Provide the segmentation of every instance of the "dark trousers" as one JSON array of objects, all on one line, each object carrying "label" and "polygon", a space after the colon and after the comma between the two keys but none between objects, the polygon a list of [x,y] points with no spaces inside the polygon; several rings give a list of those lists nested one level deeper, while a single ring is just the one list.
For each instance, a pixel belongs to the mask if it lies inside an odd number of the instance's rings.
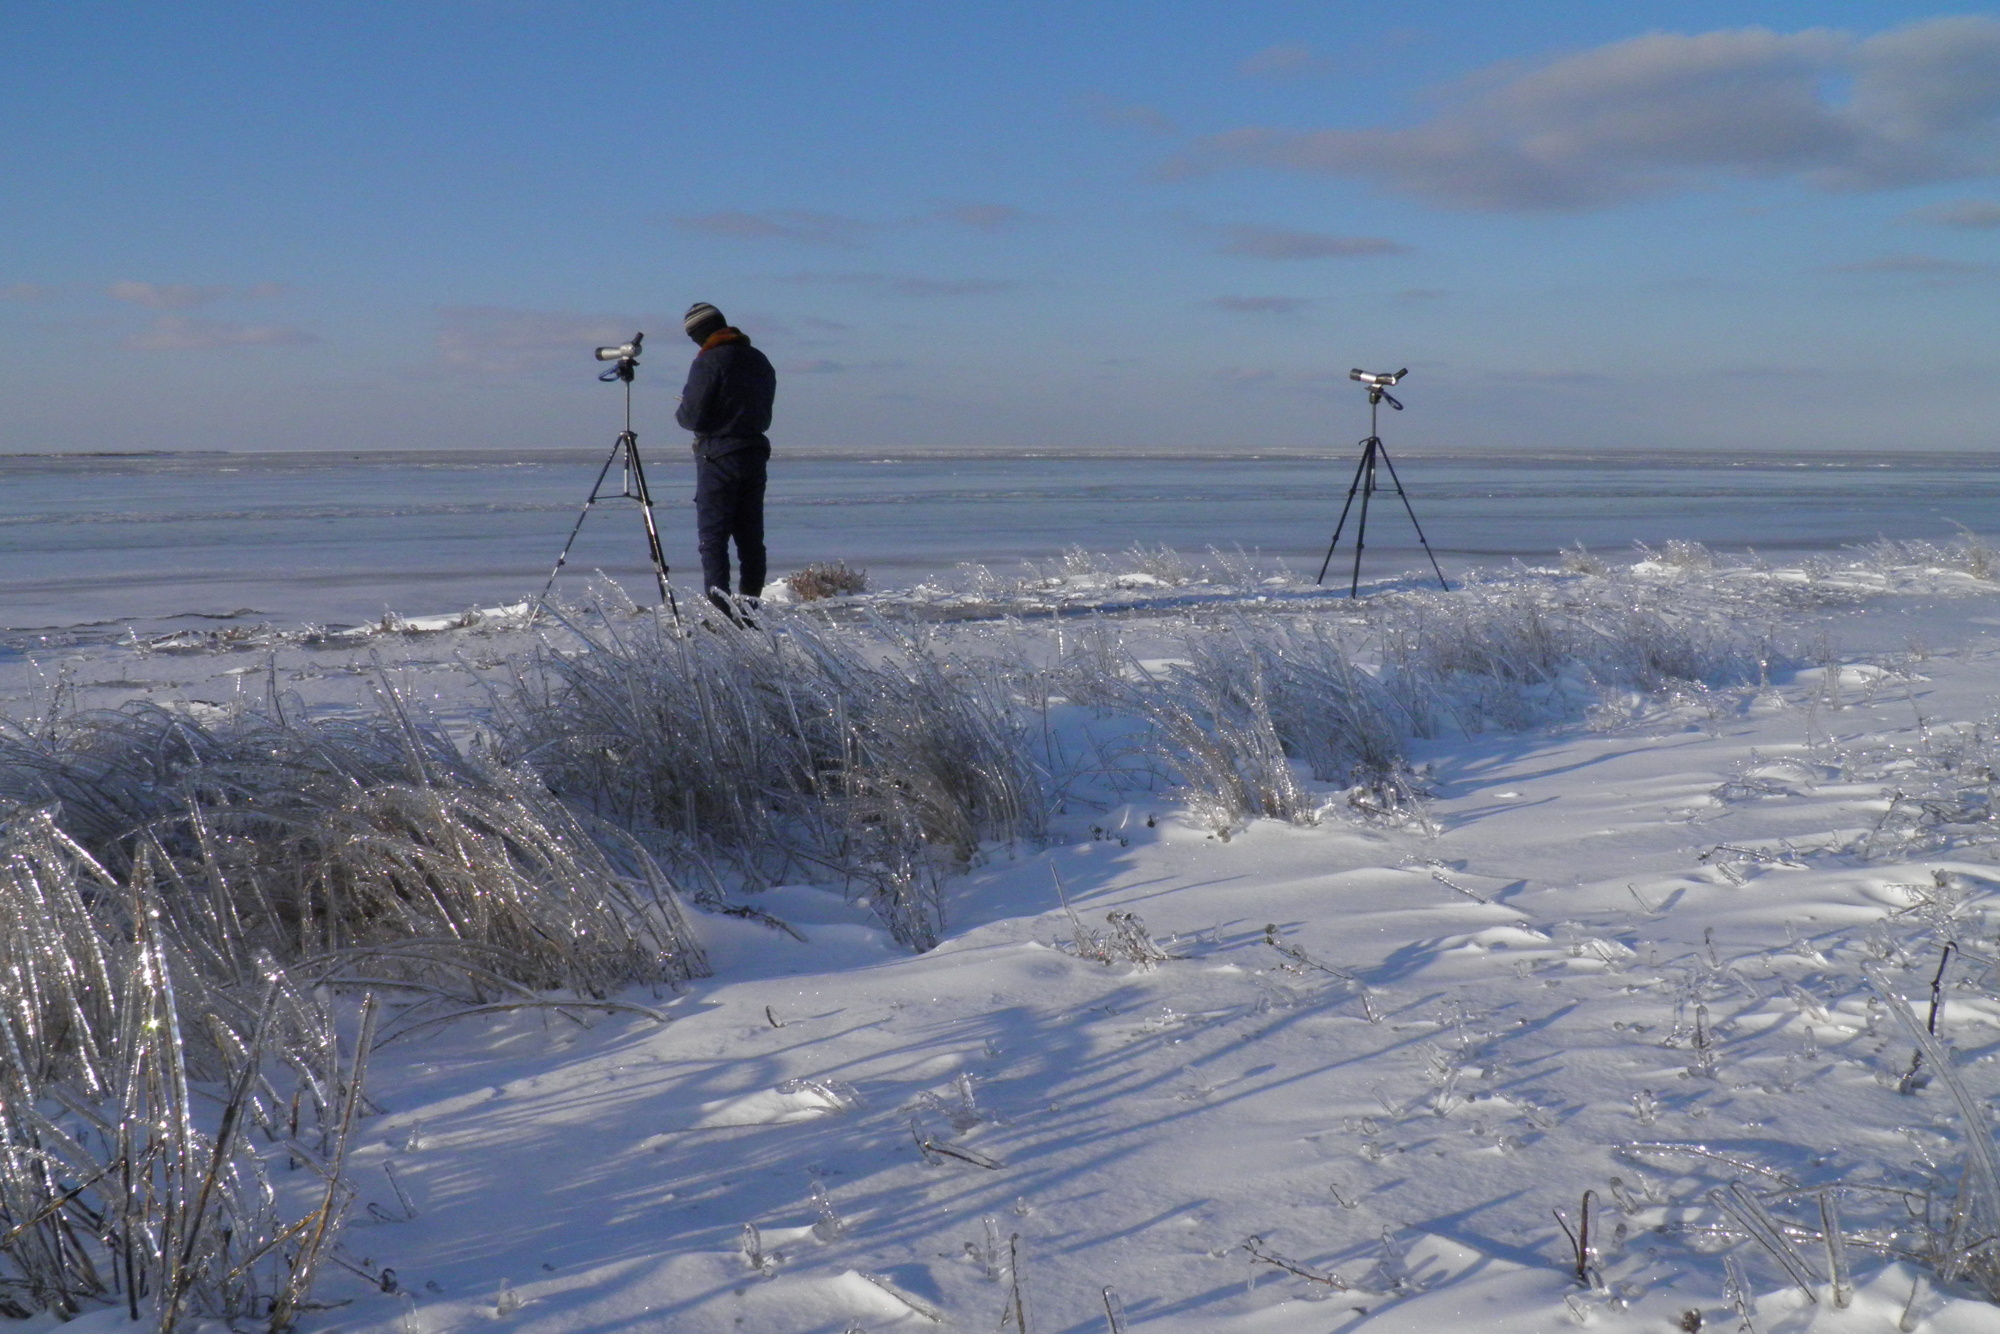
[{"label": "dark trousers", "polygon": [[763,513],[769,445],[750,445],[712,458],[698,456],[695,497],[698,542],[705,590],[730,592],[729,544],[733,539],[740,567],[740,594],[753,597],[762,594],[767,571]]}]

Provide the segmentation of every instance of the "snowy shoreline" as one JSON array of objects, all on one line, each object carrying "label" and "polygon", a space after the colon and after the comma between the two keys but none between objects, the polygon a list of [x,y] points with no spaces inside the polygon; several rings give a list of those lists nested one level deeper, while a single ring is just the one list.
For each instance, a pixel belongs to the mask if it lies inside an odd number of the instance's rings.
[{"label": "snowy shoreline", "polygon": [[[837,621],[775,609],[764,630],[851,645],[857,665],[918,646],[966,662],[1085,663],[1101,680],[1214,689],[1312,658],[1315,634],[1358,646],[1363,704],[1393,651],[1416,688],[1387,696],[1401,787],[1316,777],[1300,754],[1234,788],[1169,762],[1177,694],[1145,705],[1169,744],[1147,752],[1116,692],[1082,703],[1052,684],[1044,764],[1069,766],[1037,839],[989,840],[942,882],[937,947],[911,954],[867,895],[801,877],[723,898],[785,924],[691,910],[714,976],[626,998],[668,1017],[512,1010],[431,1026],[379,1049],[347,1173],[359,1191],[338,1250],[299,1329],[439,1334],[500,1324],[561,1334],[602,1326],[797,1331],[992,1325],[1019,1295],[1031,1330],[1104,1329],[1107,1285],[1129,1330],[1671,1329],[1692,1309],[1722,1329],[1738,1272],[1759,1330],[1993,1329],[1986,1265],[1917,1254],[1946,1234],[1967,1138],[1952,1078],[1985,1105],[2000,1088],[2000,1011],[1986,947],[1998,908],[1990,708],[2000,664],[2000,587],[1989,568],[1914,550],[1767,570],[1682,549],[1638,566],[1499,574],[1457,603],[1405,593],[1359,609],[1247,568],[1240,577],[1108,561],[961,589],[884,595]],[[588,658],[577,640],[644,624],[579,612],[572,631],[495,616],[464,625],[392,625],[358,643],[193,641],[29,655],[0,667],[6,713],[152,702],[205,721],[282,696],[327,719],[363,715],[383,682],[459,736],[493,725],[486,681],[527,670],[537,644]],[[1939,1024],[1951,1078],[1923,1068],[1886,990],[1923,1010],[1944,942],[1956,947]],[[1833,1188],[1855,1292],[1839,1307],[1816,1201]],[[1737,1180],[1771,1212],[1777,1241],[1758,1246],[1715,1198]],[[1585,1190],[1596,1216],[1582,1284],[1551,1209],[1578,1223]],[[1671,640],[1711,681],[1644,657]],[[1272,709],[1322,688],[1269,677]],[[1556,666],[1539,678],[1510,667],[1541,643]],[[1481,603],[1507,612],[1489,625],[1440,620]]]}]

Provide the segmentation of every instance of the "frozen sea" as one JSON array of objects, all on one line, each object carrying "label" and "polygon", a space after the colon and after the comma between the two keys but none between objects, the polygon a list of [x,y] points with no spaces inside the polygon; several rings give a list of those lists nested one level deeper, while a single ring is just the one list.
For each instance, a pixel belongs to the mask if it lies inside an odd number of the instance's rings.
[{"label": "frozen sea", "polygon": [[[336,625],[510,602],[539,591],[605,457],[597,451],[538,451],[0,456],[0,629],[13,638],[59,635],[89,639],[219,618]],[[1243,546],[1315,571],[1354,475],[1356,453],[1184,456],[883,451],[879,454],[783,454],[774,459],[768,515],[774,576],[812,561],[839,559],[868,569],[875,586],[906,584],[973,562],[1003,570],[1074,547],[1105,551],[1162,544],[1192,553]],[[1606,552],[1683,537],[1722,549],[1794,554],[1889,538],[1944,538],[1956,523],[1986,534],[2000,531],[2000,454],[1605,454],[1396,455],[1405,490],[1446,572],[1520,559],[1535,563],[1576,542]],[[690,465],[682,448],[653,445],[646,451],[665,547],[678,584],[695,574]],[[593,511],[569,566],[645,583],[640,525],[633,506],[613,501]],[[1379,495],[1369,523],[1367,576],[1387,575],[1422,564],[1408,519],[1392,494]]]}]

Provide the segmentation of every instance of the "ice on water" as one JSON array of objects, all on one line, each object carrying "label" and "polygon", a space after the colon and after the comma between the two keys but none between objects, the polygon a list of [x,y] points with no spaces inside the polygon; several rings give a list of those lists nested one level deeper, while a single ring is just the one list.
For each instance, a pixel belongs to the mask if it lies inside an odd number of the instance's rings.
[{"label": "ice on water", "polygon": [[[100,638],[162,629],[229,630],[255,624],[347,626],[511,604],[539,590],[604,458],[592,449],[500,454],[476,451],[0,457],[0,630]],[[1337,444],[1317,456],[1260,455],[1238,446],[1212,457],[962,453],[847,455],[781,452],[773,468],[770,508],[775,572],[833,559],[869,569],[878,585],[908,585],[968,563],[1003,571],[1073,549],[1249,550],[1314,571],[1352,476],[1353,453]],[[1617,555],[1636,541],[1696,540],[1725,550],[1822,551],[1879,538],[1934,538],[1956,521],[1985,532],[2000,515],[2000,472],[1982,457],[1909,455],[1459,456],[1420,451],[1396,456],[1413,504],[1447,568],[1544,559],[1575,544]],[[668,560],[683,577],[695,571],[689,456],[676,440],[645,444]],[[644,572],[644,549],[630,508],[613,504],[592,515],[568,568],[624,576]],[[1406,518],[1394,509],[1370,516],[1369,543],[1387,574],[1419,561]]]}]

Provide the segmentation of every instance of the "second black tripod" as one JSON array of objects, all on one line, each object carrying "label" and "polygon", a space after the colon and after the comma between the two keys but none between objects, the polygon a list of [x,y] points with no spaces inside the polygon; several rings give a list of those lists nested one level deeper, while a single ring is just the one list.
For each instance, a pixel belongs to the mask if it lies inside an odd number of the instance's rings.
[{"label": "second black tripod", "polygon": [[[662,552],[652,502],[632,422],[632,385],[644,334],[639,332],[628,344],[595,349],[599,361],[616,361],[616,365],[599,376],[603,382],[621,381],[624,386],[625,430],[619,435],[552,570],[541,597],[544,604],[592,508],[600,499],[627,499],[637,501],[643,519],[648,551],[663,605],[679,620],[678,606],[668,581],[669,569]],[[618,492],[607,492],[604,485],[613,465],[621,465],[621,485]]]},{"label": "second black tripod", "polygon": [[1445,592],[1450,589],[1417,519],[1386,448],[1378,434],[1379,405],[1386,400],[1394,410],[1403,411],[1403,404],[1386,391],[1407,374],[1407,368],[1391,373],[1373,373],[1352,369],[1349,377],[1367,386],[1371,411],[1371,435],[1361,442],[1363,451],[1316,582],[1323,583],[1358,492],[1361,502],[1357,520],[1350,598],[1357,597],[1369,503],[1377,488],[1377,462],[1387,469],[1397,497],[1402,500],[1419,540]]}]

